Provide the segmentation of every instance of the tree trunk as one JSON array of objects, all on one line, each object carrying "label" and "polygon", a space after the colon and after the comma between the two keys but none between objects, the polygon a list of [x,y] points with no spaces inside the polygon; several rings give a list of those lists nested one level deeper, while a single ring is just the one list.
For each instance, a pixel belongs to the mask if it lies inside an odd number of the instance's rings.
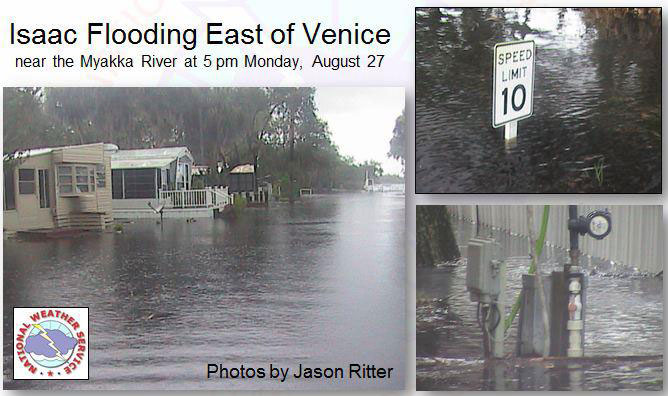
[{"label": "tree trunk", "polygon": [[460,257],[460,253],[458,247],[451,224],[449,215],[445,206],[428,206],[416,206],[416,266],[434,266],[437,262],[451,261]]}]

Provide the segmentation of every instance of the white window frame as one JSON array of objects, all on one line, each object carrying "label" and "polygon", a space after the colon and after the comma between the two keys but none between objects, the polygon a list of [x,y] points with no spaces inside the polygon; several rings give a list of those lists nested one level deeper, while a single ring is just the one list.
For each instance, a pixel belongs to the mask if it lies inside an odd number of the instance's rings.
[{"label": "white window frame", "polygon": [[[35,195],[37,192],[37,183],[36,168],[19,168],[18,173],[18,189],[19,195]],[[21,180],[21,171],[32,172],[32,180]],[[32,192],[22,192],[21,190],[24,185],[32,186]]]},{"label": "white window frame", "polygon": [[[97,170],[96,165],[84,164],[59,164],[56,166],[57,176],[56,180],[57,184],[57,192],[60,197],[72,197],[95,194],[96,186],[96,179],[95,175]],[[62,187],[66,186],[71,186],[71,191],[62,191]],[[61,173],[63,168],[68,168],[70,169],[69,173],[63,174]],[[69,178],[69,183],[63,183],[65,178]],[[86,192],[81,188],[86,185]],[[86,178],[84,183],[81,178]]]}]

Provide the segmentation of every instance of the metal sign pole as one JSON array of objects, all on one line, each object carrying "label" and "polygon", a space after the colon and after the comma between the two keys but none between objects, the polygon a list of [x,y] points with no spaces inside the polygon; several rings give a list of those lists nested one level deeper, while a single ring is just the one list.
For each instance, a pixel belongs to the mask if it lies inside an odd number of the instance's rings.
[{"label": "metal sign pole", "polygon": [[505,123],[504,139],[505,143],[505,147],[508,149],[512,148],[516,145],[517,141],[518,127],[518,121],[513,121],[506,124]]},{"label": "metal sign pole", "polygon": [[518,122],[514,121],[509,123],[505,124],[505,132],[504,137],[506,141],[508,141],[517,137],[517,132]]}]

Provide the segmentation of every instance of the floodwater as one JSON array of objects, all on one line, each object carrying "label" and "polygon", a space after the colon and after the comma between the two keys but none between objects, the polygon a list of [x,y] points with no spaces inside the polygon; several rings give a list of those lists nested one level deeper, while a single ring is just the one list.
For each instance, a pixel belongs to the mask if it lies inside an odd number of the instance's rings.
[{"label": "floodwater", "polygon": [[[614,273],[605,271],[606,265],[593,260],[592,268],[585,268],[589,273],[596,269],[596,274],[588,276],[585,336],[585,359],[565,359],[517,358],[516,350],[518,317],[506,337],[504,351],[508,357],[501,360],[482,359],[482,332],[476,322],[476,305],[471,303],[465,285],[466,259],[434,268],[417,268],[417,390],[663,390],[663,279],[639,276],[622,270]],[[490,234],[501,243],[508,274],[507,301],[507,314],[521,289],[521,275],[527,273],[529,264],[527,239],[483,227],[481,233],[486,236]],[[561,270],[568,257],[565,251],[552,247],[546,247],[539,262],[541,272],[545,274],[554,270]],[[460,247],[475,235],[475,227],[467,222],[454,222]]]},{"label": "floodwater", "polygon": [[[314,196],[294,204],[275,204],[269,209],[246,209],[239,219],[199,219],[191,224],[182,219],[165,219],[163,228],[151,219],[124,225],[123,234],[105,233],[70,239],[28,242],[11,239],[4,242],[4,388],[198,389],[203,388],[263,389],[346,388],[403,388],[405,372],[405,278],[404,195],[392,193],[354,193]],[[90,306],[90,381],[12,381],[12,306]],[[206,379],[207,363],[219,363],[229,367],[267,367],[271,364],[296,369],[299,364],[322,367],[347,367],[351,362],[394,368],[390,380],[289,379],[285,384],[271,379],[240,380]]]},{"label": "floodwater", "polygon": [[[620,193],[661,192],[661,16],[617,17],[598,9],[473,9],[455,10],[432,8],[416,10],[416,193]],[[519,121],[517,146],[506,149],[502,128],[492,128],[493,49],[496,43],[516,40],[535,40],[536,46],[533,117]]]}]

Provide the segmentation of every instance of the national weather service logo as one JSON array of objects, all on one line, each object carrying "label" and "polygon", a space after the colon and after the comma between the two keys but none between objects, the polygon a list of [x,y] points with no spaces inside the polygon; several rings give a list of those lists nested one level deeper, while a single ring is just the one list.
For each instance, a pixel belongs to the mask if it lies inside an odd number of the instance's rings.
[{"label": "national weather service logo", "polygon": [[88,308],[14,308],[14,379],[57,379],[61,380],[74,379],[88,379]]}]

